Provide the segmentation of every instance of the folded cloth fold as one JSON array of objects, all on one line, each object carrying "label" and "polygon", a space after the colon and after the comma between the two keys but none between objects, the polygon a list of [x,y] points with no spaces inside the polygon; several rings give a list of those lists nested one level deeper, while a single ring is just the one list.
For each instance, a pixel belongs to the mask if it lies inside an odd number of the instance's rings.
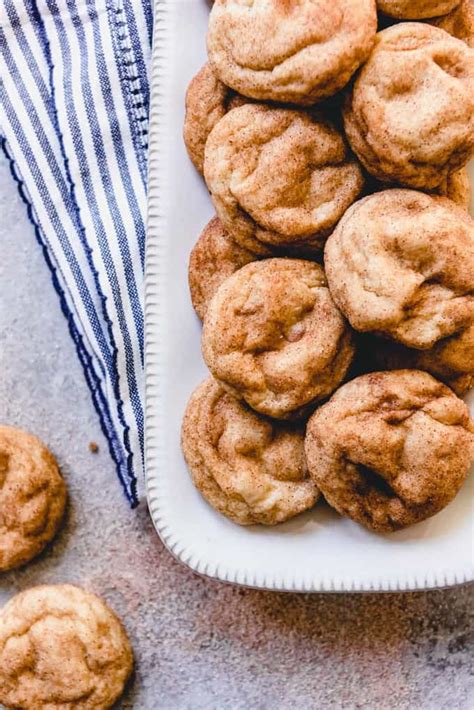
[{"label": "folded cloth fold", "polygon": [[96,407],[124,490],[132,506],[138,503],[137,483],[143,466],[144,415],[143,388],[143,284],[145,232],[147,143],[149,91],[148,71],[152,31],[152,0],[0,0],[1,71],[0,76],[0,140],[48,265]]}]

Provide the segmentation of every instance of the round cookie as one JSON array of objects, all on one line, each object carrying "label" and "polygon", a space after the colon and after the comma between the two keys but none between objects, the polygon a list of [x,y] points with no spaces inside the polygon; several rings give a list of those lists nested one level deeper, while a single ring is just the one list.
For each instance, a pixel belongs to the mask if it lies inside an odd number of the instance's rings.
[{"label": "round cookie", "polygon": [[27,433],[9,426],[0,426],[0,572],[22,565],[38,555],[56,534],[62,521],[66,500],[66,486],[60,473],[55,459],[38,438]]},{"label": "round cookie", "polygon": [[329,396],[343,379],[353,357],[352,332],[335,306],[328,290],[323,269],[313,262],[291,259],[268,259],[246,265],[227,279],[220,287],[209,305],[204,323],[202,342],[204,359],[214,377],[233,395],[244,400],[257,412],[281,419],[302,417],[319,401]]},{"label": "round cookie", "polygon": [[474,386],[474,323],[460,333],[448,338],[440,340],[434,347],[428,350],[414,350],[393,342],[382,339],[376,339],[372,342],[374,370],[411,368],[425,370],[447,384],[461,397]]},{"label": "round cookie", "polygon": [[377,0],[377,7],[379,11],[391,17],[399,19],[417,20],[436,17],[447,14],[459,5],[461,0]]},{"label": "round cookie", "polygon": [[208,304],[223,281],[247,263],[256,260],[257,256],[239,245],[231,238],[223,227],[218,217],[214,217],[206,226],[202,232],[191,253],[188,272],[188,280],[193,306],[200,319],[204,319]]},{"label": "round cookie", "polygon": [[97,596],[75,586],[66,584],[34,587],[14,596],[0,611],[0,702],[7,707],[29,710],[51,710],[55,708],[75,708],[85,710],[104,710],[111,707],[121,694],[132,669],[133,662],[132,651],[125,632],[118,618]]},{"label": "round cookie", "polygon": [[357,198],[363,187],[362,172],[356,160],[349,152],[342,135],[321,115],[295,110],[273,108],[265,105],[247,104],[228,112],[213,129],[206,144],[204,174],[216,211],[224,226],[235,240],[251,251],[265,253],[270,249],[320,250],[326,238],[345,211]]},{"label": "round cookie", "polygon": [[298,2],[283,0],[272,1],[256,0],[250,3],[237,0],[216,0],[210,15],[207,42],[209,60],[221,81],[243,95],[257,99],[308,105],[335,94],[346,85],[359,66],[364,62],[372,47],[376,30],[376,10],[374,0],[302,0]]},{"label": "round cookie", "polygon": [[187,88],[185,104],[186,108],[183,135],[188,154],[197,170],[202,174],[203,170],[205,144],[209,134],[214,126],[230,109],[246,103],[248,99],[240,96],[227,87],[217,78],[209,63],[206,63],[192,80]]},{"label": "round cookie", "polygon": [[462,2],[452,11],[449,14],[429,20],[429,23],[439,27],[458,39],[462,40],[472,48],[474,47],[474,4],[472,0],[462,0]]},{"label": "round cookie", "polygon": [[474,454],[474,426],[467,407],[451,390],[426,373],[416,370],[398,370],[364,375],[342,386],[327,403],[318,409],[308,422],[305,449],[310,474],[330,505],[340,513],[377,532],[394,531],[428,518],[443,509],[456,496],[464,481]]},{"label": "round cookie", "polygon": [[349,209],[327,242],[325,250],[325,267],[332,298],[357,331],[381,334],[410,347],[427,350],[446,338],[456,335],[472,325],[474,318],[474,222],[467,212],[447,199],[409,190],[388,190],[364,198]]},{"label": "round cookie", "polygon": [[452,37],[442,30],[423,23],[401,23],[378,33],[374,50],[359,74],[344,106],[344,122],[347,137],[353,149],[369,173],[381,180],[418,188],[431,190],[440,186],[450,173],[466,165],[474,151],[474,51],[463,42]]},{"label": "round cookie", "polygon": [[182,427],[182,448],[195,486],[212,507],[240,525],[262,524],[273,525],[283,522],[312,507],[319,497],[319,492],[309,477],[304,456],[304,428],[269,420],[258,415],[226,392],[210,377],[196,389],[188,404]]}]

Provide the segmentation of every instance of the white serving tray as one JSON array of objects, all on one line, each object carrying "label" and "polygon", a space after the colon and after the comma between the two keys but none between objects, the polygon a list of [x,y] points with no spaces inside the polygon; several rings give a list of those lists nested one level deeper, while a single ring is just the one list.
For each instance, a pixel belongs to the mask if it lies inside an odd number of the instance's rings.
[{"label": "white serving tray", "polygon": [[200,354],[200,324],[191,306],[187,282],[187,266],[190,251],[201,230],[214,213],[206,187],[188,159],[182,139],[186,84],[206,60],[205,39],[209,7],[205,0],[158,0],[156,5],[150,126],[149,195],[146,278],[146,451],[148,499],[151,515],[160,537],[173,555],[197,572],[223,581],[272,590],[305,591],[378,591],[428,589],[474,580],[473,540],[474,536],[473,511],[474,475],[468,481],[455,501],[436,517],[390,536],[373,534],[320,504],[314,510],[276,528],[238,527],[209,507],[192,485],[180,449],[180,429],[183,412],[191,392],[207,373]]}]

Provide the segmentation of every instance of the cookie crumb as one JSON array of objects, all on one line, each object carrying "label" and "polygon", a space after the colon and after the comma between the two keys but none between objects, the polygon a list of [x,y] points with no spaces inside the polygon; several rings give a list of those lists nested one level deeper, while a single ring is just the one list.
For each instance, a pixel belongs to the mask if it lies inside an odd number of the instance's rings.
[{"label": "cookie crumb", "polygon": [[99,452],[99,447],[97,443],[93,441],[92,440],[89,444],[89,449],[91,453],[96,454]]}]

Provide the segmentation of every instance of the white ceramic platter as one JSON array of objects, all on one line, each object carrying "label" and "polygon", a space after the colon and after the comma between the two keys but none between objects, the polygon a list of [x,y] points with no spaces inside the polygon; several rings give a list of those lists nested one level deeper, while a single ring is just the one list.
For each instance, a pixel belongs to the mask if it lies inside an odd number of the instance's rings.
[{"label": "white ceramic platter", "polygon": [[189,161],[182,140],[185,88],[206,59],[205,39],[209,7],[205,0],[159,0],[156,5],[152,84],[149,171],[149,213],[147,247],[146,303],[146,432],[148,501],[154,524],[165,545],[179,559],[195,571],[223,581],[267,589],[295,591],[373,591],[426,589],[456,584],[474,579],[473,542],[473,475],[453,503],[447,509],[428,521],[391,535],[375,535],[320,504],[313,511],[276,528],[236,526],[209,507],[193,487],[180,451],[180,425],[189,394],[207,374],[200,353],[200,325],[191,306],[187,282],[188,255],[202,228],[214,213],[205,185]]}]

